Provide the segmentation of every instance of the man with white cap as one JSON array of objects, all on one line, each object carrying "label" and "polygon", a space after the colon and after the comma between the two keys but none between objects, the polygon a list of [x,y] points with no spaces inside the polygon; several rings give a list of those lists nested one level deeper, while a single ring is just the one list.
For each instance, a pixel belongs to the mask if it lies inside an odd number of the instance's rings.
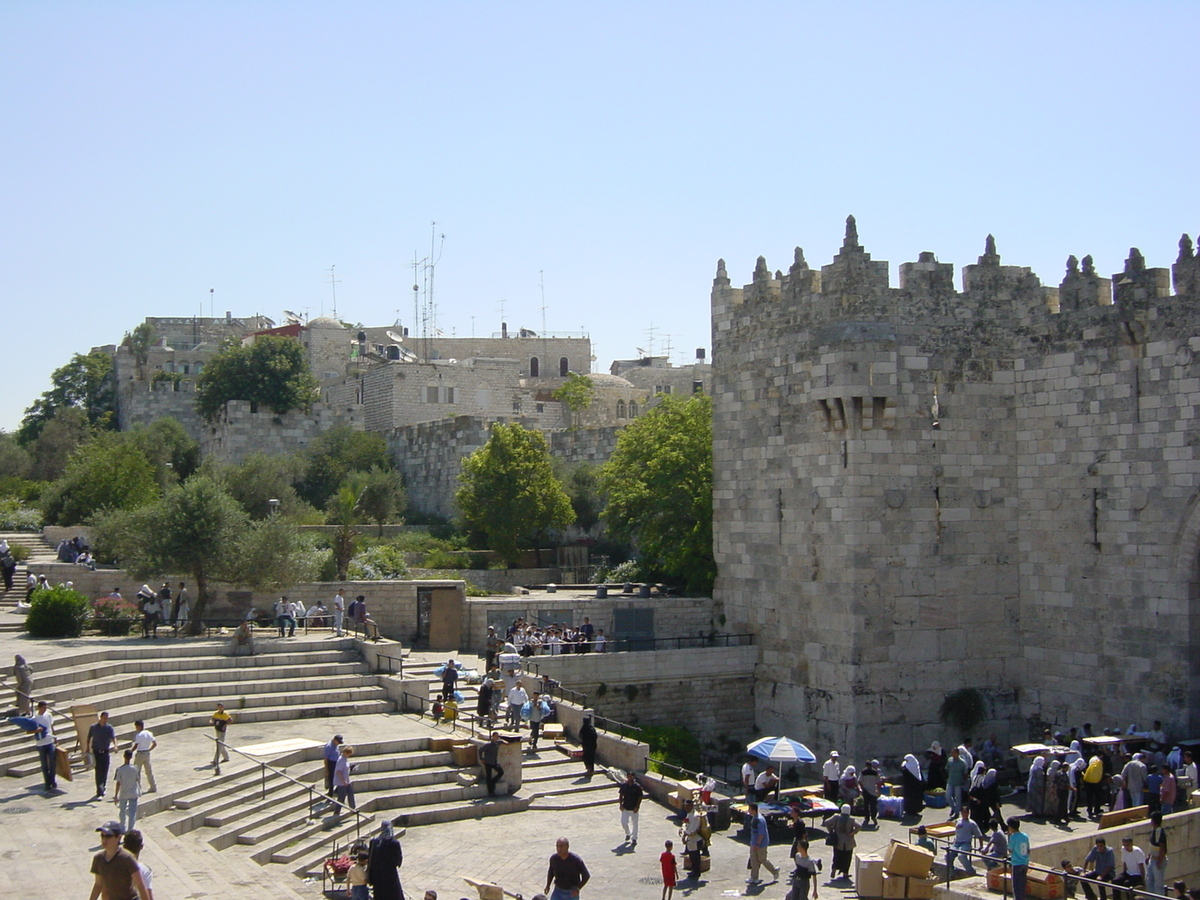
[{"label": "man with white cap", "polygon": [[826,800],[837,802],[841,772],[841,767],[838,761],[840,753],[836,750],[832,750],[823,766],[824,796]]}]

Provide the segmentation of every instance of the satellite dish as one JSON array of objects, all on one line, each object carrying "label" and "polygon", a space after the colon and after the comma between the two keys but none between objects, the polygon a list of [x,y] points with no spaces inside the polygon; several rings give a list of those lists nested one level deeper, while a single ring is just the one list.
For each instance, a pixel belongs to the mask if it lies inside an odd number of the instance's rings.
[{"label": "satellite dish", "polygon": [[385,332],[388,338],[396,343],[402,343],[403,337],[390,329]]}]

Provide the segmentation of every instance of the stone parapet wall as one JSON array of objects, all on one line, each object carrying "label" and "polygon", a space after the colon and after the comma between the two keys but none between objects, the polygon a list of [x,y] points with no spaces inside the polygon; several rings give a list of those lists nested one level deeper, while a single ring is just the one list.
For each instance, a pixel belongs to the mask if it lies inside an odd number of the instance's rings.
[{"label": "stone parapet wall", "polygon": [[702,741],[722,744],[727,740],[747,741],[756,734],[752,689],[758,648],[753,646],[723,648],[719,647],[672,651],[577,654],[533,658],[539,673],[587,695],[589,704],[603,717],[634,725],[680,725],[694,732]]},{"label": "stone parapet wall", "polygon": [[200,441],[202,456],[230,465],[240,464],[251,454],[281,455],[303,452],[315,439],[332,428],[344,425],[362,431],[362,413],[359,407],[352,405],[335,406],[316,402],[309,412],[296,410],[280,415],[261,408],[253,412],[248,401],[229,401],[216,421],[205,425]]}]

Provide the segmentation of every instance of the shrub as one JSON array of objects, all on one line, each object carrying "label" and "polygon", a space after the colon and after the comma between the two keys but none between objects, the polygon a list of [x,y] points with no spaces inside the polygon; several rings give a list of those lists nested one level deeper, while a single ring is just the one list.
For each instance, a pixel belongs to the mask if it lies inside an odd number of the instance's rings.
[{"label": "shrub", "polygon": [[956,728],[966,737],[986,721],[987,713],[986,701],[982,693],[974,688],[962,688],[946,694],[939,712],[942,722]]},{"label": "shrub", "polygon": [[35,532],[42,530],[43,518],[40,510],[25,506],[21,502],[12,499],[0,500],[0,531]]},{"label": "shrub", "polygon": [[95,601],[92,605],[92,614],[94,625],[101,634],[110,635],[125,635],[129,633],[133,626],[140,618],[139,611],[134,603],[123,598],[119,599],[105,596]]},{"label": "shrub", "polygon": [[426,553],[422,561],[421,568],[440,569],[464,569],[468,568],[471,554],[459,553],[439,548],[435,548]]},{"label": "shrub", "polygon": [[369,547],[351,559],[347,574],[351,580],[382,580],[403,579],[408,577],[409,570],[404,558],[404,551],[393,544],[382,543]]},{"label": "shrub", "polygon": [[23,562],[29,558],[31,554],[31,550],[27,546],[18,544],[11,544],[9,549],[11,555],[15,561],[19,563]]},{"label": "shrub", "polygon": [[655,763],[662,762],[693,771],[699,770],[701,763],[701,746],[695,735],[683,726],[647,726],[642,728],[642,738],[651,748],[649,769],[658,773],[662,769]]},{"label": "shrub", "polygon": [[88,600],[83,594],[61,585],[56,587],[34,591],[25,624],[26,629],[33,637],[78,637],[89,619],[90,605]]},{"label": "shrub", "polygon": [[595,574],[595,583],[610,583],[641,582],[643,578],[640,566],[637,560],[627,560],[611,568],[600,567]]}]

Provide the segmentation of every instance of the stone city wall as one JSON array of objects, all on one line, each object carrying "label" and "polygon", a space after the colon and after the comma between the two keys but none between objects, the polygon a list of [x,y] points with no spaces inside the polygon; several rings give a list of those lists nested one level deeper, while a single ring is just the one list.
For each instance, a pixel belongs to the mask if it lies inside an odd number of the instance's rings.
[{"label": "stone city wall", "polygon": [[265,409],[252,410],[250,402],[235,400],[227,403],[223,412],[216,421],[205,425],[200,441],[202,458],[213,458],[227,465],[239,464],[252,454],[280,455],[302,452],[319,436],[334,427],[346,425],[356,430],[362,430],[361,408],[350,405],[335,406],[316,402],[309,412],[296,410],[280,415]]},{"label": "stone city wall", "polygon": [[719,572],[714,594],[727,604],[731,629],[756,631],[762,647],[757,703],[760,723],[768,730],[807,718],[818,745],[848,747],[854,755],[904,753],[946,735],[938,710],[949,691],[977,688],[990,707],[981,731],[1021,740],[1044,722],[1117,724],[1161,718],[1176,735],[1200,729],[1200,592],[1195,591],[1200,534],[1200,462],[1194,410],[1200,399],[1196,258],[1182,250],[1173,297],[1166,270],[1147,269],[1136,250],[1108,292],[1088,259],[1071,261],[1060,289],[1048,291],[1026,267],[1002,266],[990,237],[977,265],[965,267],[962,294],[953,288],[953,267],[927,254],[901,267],[901,288],[890,288],[886,266],[861,249],[852,219],[840,254],[817,274],[799,252],[787,275],[770,272],[761,257],[750,285],[733,289],[721,262],[712,292],[714,344],[714,543]]}]

